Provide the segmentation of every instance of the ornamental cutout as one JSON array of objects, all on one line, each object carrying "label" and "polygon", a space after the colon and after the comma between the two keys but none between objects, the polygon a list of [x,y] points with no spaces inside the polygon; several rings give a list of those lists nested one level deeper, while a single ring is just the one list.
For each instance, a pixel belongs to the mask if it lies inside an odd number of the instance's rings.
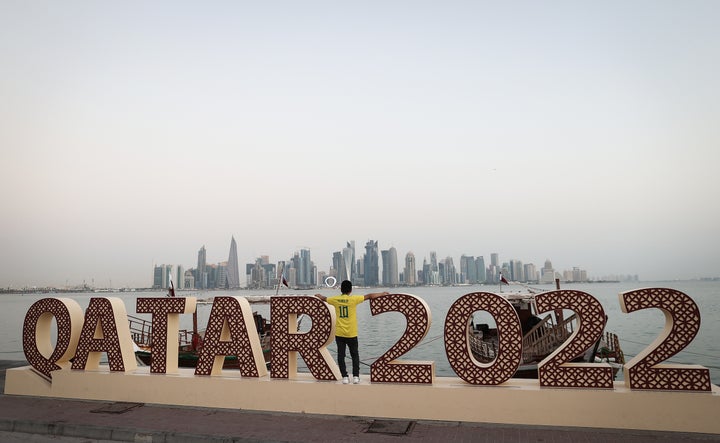
[{"label": "ornamental cutout", "polygon": [[573,310],[577,315],[579,326],[570,336],[567,341],[538,364],[538,374],[540,386],[547,387],[578,388],[590,388],[613,389],[613,370],[607,363],[569,363],[590,349],[601,339],[607,318],[599,301],[591,295],[582,291],[570,290],[558,290],[540,294],[535,297],[538,313],[564,309]]},{"label": "ornamental cutout", "polygon": [[[285,378],[297,377],[297,357],[299,352],[314,378],[321,380],[339,380],[341,376],[338,366],[334,361],[327,348],[334,338],[335,332],[335,310],[328,304],[312,296],[272,296],[271,301],[271,314],[272,330],[271,341],[272,353],[271,378]],[[303,333],[297,332],[297,314],[308,315],[311,319],[312,325],[310,330]]]},{"label": "ornamental cutout", "polygon": [[242,377],[260,377],[266,375],[267,371],[260,341],[256,328],[249,302],[243,297],[215,297],[205,333],[203,346],[200,350],[195,375],[221,375],[226,356],[233,356],[237,357],[236,363],[229,363],[232,367],[239,368]]},{"label": "ornamental cutout", "polygon": [[92,298],[85,313],[85,318],[75,356],[71,369],[98,369],[102,351],[106,352],[110,371],[127,371],[134,370],[137,366],[125,306],[122,300],[116,297]]},{"label": "ornamental cutout", "polygon": [[[444,332],[445,350],[450,365],[459,377],[470,384],[483,385],[497,385],[503,383],[513,377],[519,367],[522,355],[522,335],[520,322],[514,307],[503,297],[494,293],[482,292],[477,292],[464,295],[453,303],[447,314]],[[492,362],[482,363],[473,356],[470,345],[469,326],[472,315],[477,311],[485,311],[492,315],[497,325],[498,345],[496,357]]]},{"label": "ornamental cutout", "polygon": [[[83,321],[83,311],[79,304],[74,300],[67,298],[47,298],[36,301],[30,308],[26,314],[23,327],[23,349],[26,359],[31,366],[46,377],[52,378],[52,372],[61,369],[68,369],[78,343]],[[51,341],[51,329],[53,317],[57,323],[57,341],[54,350]]]},{"label": "ornamental cutout", "polygon": [[666,325],[655,341],[626,364],[624,370],[625,384],[631,389],[693,391],[711,391],[711,386],[709,370],[699,365],[667,364],[662,363],[684,349],[696,336],[700,327],[700,314],[698,306],[689,296],[677,290],[665,288],[649,288],[630,291],[619,294],[619,299],[622,311],[628,313],[650,308],[658,308],[663,312]]},{"label": "ornamental cutout", "polygon": [[431,317],[430,310],[425,301],[413,295],[407,294],[390,294],[379,297],[370,300],[370,307],[372,316],[386,312],[401,312],[405,317],[407,322],[405,332],[398,341],[384,354],[377,359],[371,366],[371,382],[413,383],[426,384],[432,384],[434,379],[434,361],[401,361],[395,360],[407,353],[421,341],[426,336],[431,324]]},{"label": "ornamental cutout", "polygon": [[193,313],[196,308],[196,297],[166,297],[164,298],[137,298],[136,312],[152,314],[152,342],[150,373],[178,373],[179,335],[179,314]]}]

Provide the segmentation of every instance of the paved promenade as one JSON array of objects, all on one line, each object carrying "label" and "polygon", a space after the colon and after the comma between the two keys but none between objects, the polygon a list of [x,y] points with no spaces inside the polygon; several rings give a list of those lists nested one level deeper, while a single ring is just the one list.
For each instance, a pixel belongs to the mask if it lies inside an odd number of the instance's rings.
[{"label": "paved promenade", "polygon": [[[154,405],[53,399],[21,396],[0,395],[0,441],[62,442],[87,442],[114,441],[151,442],[389,442],[399,443],[413,441],[446,442],[628,442],[637,443],[686,441],[691,442],[720,441],[720,435],[599,429],[522,426],[445,422],[387,420],[368,417],[347,417],[273,413],[220,409],[177,407]],[[4,391],[5,370],[12,367],[25,366],[24,362],[0,361],[0,381]]]}]

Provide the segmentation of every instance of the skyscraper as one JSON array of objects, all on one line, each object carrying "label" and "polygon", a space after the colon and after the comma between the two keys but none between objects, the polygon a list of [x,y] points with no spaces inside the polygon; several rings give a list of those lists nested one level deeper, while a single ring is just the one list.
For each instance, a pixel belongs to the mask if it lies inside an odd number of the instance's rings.
[{"label": "skyscraper", "polygon": [[456,269],[454,263],[453,258],[449,256],[443,261],[445,273],[443,281],[442,279],[442,284],[450,285],[458,283],[457,282]]},{"label": "skyscraper", "polygon": [[354,267],[355,259],[355,246],[354,241],[350,242],[347,242],[347,246],[342,250],[343,266],[340,273],[340,281],[347,280],[353,281],[355,279],[356,275]]},{"label": "skyscraper", "polygon": [[405,277],[405,285],[412,286],[416,285],[416,268],[415,257],[412,252],[406,252],[404,273]]},{"label": "skyscraper", "polygon": [[484,260],[484,256],[480,256],[476,258],[476,269],[477,281],[480,283],[485,283],[487,279],[486,274],[486,269]]},{"label": "skyscraper", "polygon": [[179,264],[176,268],[176,272],[174,280],[174,285],[176,289],[184,289],[185,287],[185,276],[184,278],[185,271],[183,266]]},{"label": "skyscraper", "polygon": [[397,256],[397,252],[396,248],[392,247],[388,250],[389,254],[389,286],[397,286],[399,283],[399,270]]},{"label": "skyscraper", "polygon": [[195,284],[197,289],[207,289],[207,281],[208,281],[206,265],[206,250],[204,244],[198,252],[198,261],[197,265],[196,272]]},{"label": "skyscraper", "polygon": [[340,251],[333,252],[332,265],[332,269],[334,270],[336,279],[342,282],[342,275],[344,266],[343,261],[342,252]]},{"label": "skyscraper", "polygon": [[313,268],[313,264],[311,260],[311,253],[309,249],[300,249],[299,264],[297,271],[297,284],[301,287],[311,287],[314,283],[314,279],[312,275]]},{"label": "skyscraper", "polygon": [[364,281],[365,286],[378,286],[379,274],[378,242],[376,241],[368,240],[365,247],[366,251],[364,259],[364,266],[365,270]]},{"label": "skyscraper", "polygon": [[437,255],[435,251],[431,251],[430,254],[429,274],[428,276],[429,280],[426,281],[426,284],[431,284],[436,285],[440,283],[439,268],[437,259]]},{"label": "skyscraper", "polygon": [[391,247],[390,249],[381,251],[383,261],[382,266],[382,284],[385,286],[398,286],[398,277],[397,254],[395,247]]},{"label": "skyscraper", "polygon": [[460,279],[459,283],[468,283],[473,284],[477,282],[477,275],[475,263],[475,258],[472,256],[468,256],[463,254],[460,259]]},{"label": "skyscraper", "polygon": [[229,289],[235,289],[240,287],[239,266],[238,262],[237,245],[233,235],[231,238],[229,257],[227,263],[227,267],[226,271],[227,275],[227,285]]}]

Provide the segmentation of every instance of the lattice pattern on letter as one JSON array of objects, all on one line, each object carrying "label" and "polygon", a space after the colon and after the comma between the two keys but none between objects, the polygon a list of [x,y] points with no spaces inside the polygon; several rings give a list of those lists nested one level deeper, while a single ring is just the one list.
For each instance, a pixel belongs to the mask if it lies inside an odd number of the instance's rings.
[{"label": "lattice pattern on letter", "polygon": [[[447,358],[451,366],[458,376],[468,383],[480,385],[497,385],[503,383],[512,377],[518,369],[522,355],[522,333],[519,320],[514,308],[509,302],[497,294],[485,292],[477,292],[464,295],[453,303],[448,312],[445,323],[444,338]],[[472,356],[468,335],[468,324],[473,313],[480,310],[489,312],[495,320],[498,332],[498,355],[491,363],[481,363]]]},{"label": "lattice pattern on letter", "polygon": [[410,294],[389,294],[369,300],[372,315],[388,312],[401,312],[405,317],[407,322],[405,332],[397,342],[371,365],[371,382],[417,383],[432,384],[434,376],[434,361],[394,361],[409,351],[425,337],[431,324],[431,315],[427,304],[422,300]]},{"label": "lattice pattern on letter", "polygon": [[[335,312],[333,308],[317,298],[311,296],[283,297],[276,296],[271,298],[271,320],[272,326],[271,345],[273,354],[271,368],[271,378],[287,378],[296,376],[297,352],[301,355],[308,368],[315,378],[321,380],[338,380],[340,376],[339,369],[327,349],[328,344],[333,340],[335,331]],[[298,314],[305,314],[311,318],[312,326],[310,330],[304,333],[297,333],[296,319]]]},{"label": "lattice pattern on letter", "polygon": [[123,371],[135,369],[136,367],[129,330],[129,326],[123,302],[119,298],[112,297],[108,298],[91,298],[89,305],[85,313],[85,318],[75,356],[72,365],[72,369],[97,369],[101,352],[106,352],[109,367],[111,371]]},{"label": "lattice pattern on letter", "polygon": [[536,304],[539,312],[546,312],[551,310],[566,309],[572,310],[578,315],[579,327],[567,341],[537,365],[540,386],[551,387],[576,388],[601,388],[608,389],[613,388],[613,381],[612,368],[606,364],[585,363],[581,364],[567,363],[586,352],[601,338],[606,322],[606,318],[602,305],[591,295],[582,291],[570,290],[560,290],[539,294],[536,298]]},{"label": "lattice pattern on letter", "polygon": [[[186,299],[183,297],[170,297],[160,298],[157,297],[153,298],[138,298],[136,304],[136,312],[141,313],[153,313],[152,326],[151,373],[167,373],[169,364],[172,371],[177,370],[177,352],[170,352],[172,346],[176,351],[179,346],[177,332],[172,337],[168,337],[168,325],[169,315],[174,315],[181,314],[186,312]],[[170,353],[174,358],[174,362],[168,362],[168,354]]]},{"label": "lattice pattern on letter", "polygon": [[647,308],[660,308],[665,316],[665,327],[661,335],[661,343],[655,347],[651,345],[625,365],[626,385],[632,389],[694,391],[711,391],[711,385],[709,369],[702,367],[674,364],[661,364],[683,350],[693,340],[699,331],[701,318],[697,304],[685,293],[670,288],[649,288],[620,293],[620,303],[623,311],[628,313]]},{"label": "lattice pattern on letter", "polygon": [[266,369],[259,339],[253,319],[251,309],[247,299],[240,297],[215,297],[205,334],[203,346],[200,350],[195,375],[216,375],[221,373],[225,356],[237,356],[237,365],[243,377],[258,377],[266,374]]},{"label": "lattice pattern on letter", "polygon": [[[63,298],[44,298],[34,303],[26,314],[23,326],[23,350],[28,363],[45,376],[51,378],[53,371],[61,369],[69,362],[77,345],[80,329],[82,325],[82,310],[77,302],[71,299]],[[56,320],[58,335],[56,345],[49,358],[44,357],[43,353],[50,353],[51,345],[51,323],[53,316]],[[38,339],[42,342],[38,348]]]}]

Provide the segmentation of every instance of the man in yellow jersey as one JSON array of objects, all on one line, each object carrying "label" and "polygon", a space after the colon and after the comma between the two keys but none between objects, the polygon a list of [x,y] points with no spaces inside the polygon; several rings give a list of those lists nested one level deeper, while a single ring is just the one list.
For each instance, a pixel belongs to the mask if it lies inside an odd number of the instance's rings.
[{"label": "man in yellow jersey", "polygon": [[360,295],[350,295],[352,291],[352,283],[346,280],[341,283],[341,295],[328,297],[327,298],[320,294],[316,294],[317,297],[335,307],[336,315],[336,332],[337,356],[343,384],[348,384],[349,380],[345,362],[346,346],[349,347],[352,362],[353,384],[359,384],[359,365],[360,361],[358,347],[358,329],[356,311],[357,305],[368,299],[372,299],[380,296],[390,294],[387,292],[377,293],[373,293],[362,296]]}]

